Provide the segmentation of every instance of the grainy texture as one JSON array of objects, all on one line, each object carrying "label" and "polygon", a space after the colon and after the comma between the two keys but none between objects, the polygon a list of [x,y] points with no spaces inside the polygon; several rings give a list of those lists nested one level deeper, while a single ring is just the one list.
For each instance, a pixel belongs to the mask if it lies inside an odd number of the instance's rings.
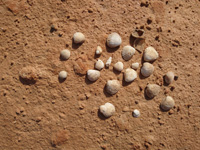
[{"label": "grainy texture", "polygon": [[[170,150],[197,150],[200,146],[200,98],[200,25],[200,0],[154,0],[150,1],[128,0],[34,0],[0,0],[0,7],[0,114],[0,150],[19,150],[23,149],[34,150],[46,149],[88,150],[112,149],[121,150],[135,149]],[[113,59],[111,66],[119,61],[123,62],[125,70],[134,62],[140,62],[143,54],[136,52],[132,59],[125,63],[121,56],[121,51],[124,45],[133,45],[130,35],[136,27],[145,29],[145,47],[152,46],[159,52],[159,59],[154,62],[155,70],[153,75],[144,79],[138,77],[135,81],[128,85],[123,82],[123,73],[115,74],[112,67],[101,70],[101,77],[94,83],[88,82],[84,75],[88,69],[94,69],[95,57],[95,50],[98,45],[102,47],[103,52],[99,59],[105,62],[111,55]],[[35,83],[31,84],[19,80],[19,71],[24,67],[36,67],[39,77]],[[118,50],[112,51],[106,47],[106,37],[113,32],[119,33],[123,42]],[[148,82],[161,85],[161,93],[152,100],[146,100],[144,96],[144,90]],[[112,79],[118,79],[123,86],[116,95],[112,96],[103,91],[106,81]],[[104,120],[98,112],[99,106],[107,102],[112,103],[116,108],[116,114],[108,119]],[[167,94],[175,99],[175,108],[167,112],[162,112],[159,107],[160,102]],[[163,85],[163,75],[168,71],[173,71],[179,78],[168,86]],[[72,45],[72,39],[74,32],[82,32],[87,40],[81,45]],[[66,48],[71,51],[70,59],[66,61],[60,61],[60,51]],[[65,69],[68,73],[67,81],[59,84],[58,73]],[[142,115],[138,118],[131,117],[133,109],[139,109]]]}]

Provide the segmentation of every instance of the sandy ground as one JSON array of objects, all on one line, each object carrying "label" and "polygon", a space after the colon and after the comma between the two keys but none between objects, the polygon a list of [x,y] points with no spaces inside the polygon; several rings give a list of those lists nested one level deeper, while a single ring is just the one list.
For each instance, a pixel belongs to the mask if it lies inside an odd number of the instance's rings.
[{"label": "sandy ground", "polygon": [[[0,133],[0,150],[7,150],[78,150],[99,150],[103,149],[112,150],[142,150],[146,149],[155,150],[198,150],[200,146],[200,57],[200,0],[153,0],[149,1],[129,0],[17,0],[0,0],[0,7]],[[121,56],[122,47],[133,43],[130,36],[135,27],[145,29],[145,47],[150,46],[155,47],[161,57],[153,63],[155,68],[154,75],[144,79],[140,76],[140,69],[137,70],[138,78],[130,84],[123,83],[123,73],[118,74],[113,71],[113,64],[121,60],[124,64],[124,68],[128,68],[134,62],[142,62],[142,53],[137,52],[130,61],[124,61]],[[103,53],[99,58],[105,62],[112,55],[113,61],[109,69],[102,69],[100,79],[93,83],[89,82],[83,74],[88,69],[93,69],[97,58],[94,54],[98,44],[103,48]],[[105,46],[107,35],[115,31],[120,34],[123,42],[115,52]],[[118,79],[122,85],[120,91],[114,96],[109,95],[103,90],[108,79]],[[116,114],[106,120],[98,111],[99,106],[106,102],[110,102],[116,106]],[[152,100],[145,99],[144,90],[148,83],[155,83],[161,85],[161,92]],[[159,107],[161,100],[168,95],[172,96],[175,101],[175,107],[168,112],[161,111]],[[174,71],[178,79],[168,86],[163,85],[163,75],[168,71]],[[72,35],[78,31],[84,33],[86,40],[80,47],[72,43]],[[69,61],[60,61],[60,51],[67,48],[72,52]],[[23,69],[31,71],[29,82],[19,78],[19,72]],[[61,83],[58,80],[58,73],[62,70],[66,70],[68,74],[67,80]],[[132,115],[133,109],[140,109],[141,117],[135,119]]]}]

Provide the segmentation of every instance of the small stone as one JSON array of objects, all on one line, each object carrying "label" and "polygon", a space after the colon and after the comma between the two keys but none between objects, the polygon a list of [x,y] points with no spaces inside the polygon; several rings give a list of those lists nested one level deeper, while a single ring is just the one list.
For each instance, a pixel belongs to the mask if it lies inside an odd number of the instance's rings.
[{"label": "small stone", "polygon": [[109,58],[106,63],[107,64],[105,64],[107,68],[109,67],[112,61],[112,57],[109,57]]},{"label": "small stone", "polygon": [[38,72],[34,67],[28,66],[23,68],[22,68],[19,73],[20,78],[25,79],[23,80],[36,81],[38,78]]},{"label": "small stone", "polygon": [[59,79],[64,80],[67,78],[67,72],[65,71],[61,71],[59,74]]},{"label": "small stone", "polygon": [[100,111],[106,118],[107,116],[107,118],[112,116],[115,112],[115,106],[113,104],[109,103],[105,103],[105,104],[100,106]]},{"label": "small stone", "polygon": [[124,78],[126,82],[130,82],[134,81],[137,77],[137,72],[134,70],[130,68],[129,68],[125,70],[124,74]]},{"label": "small stone", "polygon": [[146,88],[145,92],[147,96],[147,97],[152,98],[153,98],[159,94],[160,90],[160,86],[156,84],[148,84]]},{"label": "small stone", "polygon": [[96,70],[88,70],[87,73],[87,78],[91,81],[93,82],[97,80],[100,76],[100,72]]},{"label": "small stone", "polygon": [[144,52],[144,61],[147,61],[148,62],[156,60],[159,56],[157,52],[153,47],[150,46],[146,48]]},{"label": "small stone", "polygon": [[122,41],[122,40],[119,34],[114,32],[115,33],[112,33],[108,36],[107,41],[107,46],[111,48],[115,48],[121,45]]},{"label": "small stone", "polygon": [[68,60],[70,56],[70,51],[66,49],[65,49],[63,50],[62,50],[60,54],[60,58],[63,60]]},{"label": "small stone", "polygon": [[113,95],[117,93],[119,91],[120,87],[120,82],[117,80],[108,80],[106,86],[106,90],[109,94]]},{"label": "small stone", "polygon": [[133,111],[133,117],[138,118],[140,115],[140,111],[136,109]]},{"label": "small stone", "polygon": [[171,96],[167,96],[166,98],[162,100],[160,107],[161,105],[161,108],[165,111],[167,111],[174,107],[175,103],[173,98]]},{"label": "small stone", "polygon": [[169,73],[168,71],[164,77],[164,79],[167,84],[171,84],[174,80],[174,73],[171,71],[169,71]]},{"label": "small stone", "polygon": [[98,70],[100,70],[104,68],[104,64],[102,60],[98,59],[98,60],[95,64],[95,68]]},{"label": "small stone", "polygon": [[151,64],[147,62],[143,63],[143,65],[141,69],[141,74],[145,77],[147,77],[151,75],[152,73],[153,75],[154,68],[155,67]]},{"label": "small stone", "polygon": [[122,54],[122,58],[127,61],[130,60],[135,53],[135,49],[131,46],[128,45],[128,46],[123,47]]},{"label": "small stone", "polygon": [[73,35],[73,39],[74,43],[79,44],[83,43],[85,40],[85,35],[84,37],[83,33],[79,32],[77,32]]},{"label": "small stone", "polygon": [[102,51],[103,51],[101,47],[99,46],[97,46],[96,53],[95,51],[96,55],[101,55]]},{"label": "small stone", "polygon": [[123,69],[123,63],[122,62],[118,62],[113,65],[115,66],[113,66],[115,70],[121,72]]},{"label": "small stone", "polygon": [[137,61],[136,63],[132,63],[131,68],[135,70],[137,70],[139,67],[139,63]]}]

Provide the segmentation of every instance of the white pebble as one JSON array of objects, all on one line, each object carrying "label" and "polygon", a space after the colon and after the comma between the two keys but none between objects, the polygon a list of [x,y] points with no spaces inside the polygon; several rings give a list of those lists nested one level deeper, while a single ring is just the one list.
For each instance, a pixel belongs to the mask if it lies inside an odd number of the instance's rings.
[{"label": "white pebble", "polygon": [[131,68],[135,70],[137,70],[139,67],[139,63],[137,61],[136,63],[132,63]]},{"label": "white pebble", "polygon": [[130,82],[134,81],[137,77],[137,72],[134,70],[130,68],[129,68],[125,70],[124,74],[124,78],[126,82]]},{"label": "white pebble", "polygon": [[120,82],[117,80],[108,80],[106,84],[106,90],[109,94],[113,95],[117,93],[119,91],[120,87]]},{"label": "white pebble", "polygon": [[113,104],[109,103],[105,103],[105,104],[100,106],[100,111],[106,118],[107,116],[107,118],[112,116],[115,112],[115,106]]},{"label": "white pebble", "polygon": [[149,61],[147,62],[152,61],[153,61],[157,59],[159,56],[157,52],[153,47],[150,46],[146,48],[144,52],[144,61]]},{"label": "white pebble", "polygon": [[88,70],[87,73],[87,77],[89,80],[93,82],[97,80],[100,76],[100,72],[97,70]]},{"label": "white pebble", "polygon": [[167,96],[166,98],[162,100],[161,105],[160,105],[163,110],[167,111],[174,107],[175,103],[173,98],[171,96]]},{"label": "white pebble", "polygon": [[112,61],[112,57],[109,57],[109,58],[106,63],[107,64],[105,64],[107,68],[109,67]]},{"label": "white pebble", "polygon": [[60,56],[61,59],[65,60],[69,59],[70,55],[70,51],[66,49],[65,49],[61,51]]},{"label": "white pebble", "polygon": [[118,62],[113,65],[115,66],[113,66],[115,70],[121,72],[123,69],[123,63],[122,62]]},{"label": "white pebble", "polygon": [[122,42],[122,40],[119,34],[114,32],[115,33],[112,33],[108,36],[107,41],[107,46],[111,48],[114,48],[120,46]]},{"label": "white pebble", "polygon": [[98,70],[100,70],[104,68],[104,64],[102,60],[98,59],[98,60],[95,64],[95,68]]},{"label": "white pebble", "polygon": [[127,61],[130,60],[135,53],[135,49],[131,46],[128,45],[128,46],[123,47],[122,54],[122,58]]},{"label": "white pebble", "polygon": [[171,71],[169,71],[169,73],[168,71],[164,77],[166,83],[169,84],[173,82],[174,80],[174,73]]},{"label": "white pebble", "polygon": [[145,92],[147,96],[147,97],[152,98],[153,98],[159,94],[160,90],[160,86],[156,84],[148,84],[146,88]]},{"label": "white pebble", "polygon": [[96,55],[100,55],[101,54],[103,50],[102,49],[100,46],[97,46],[96,53]]},{"label": "white pebble", "polygon": [[77,32],[73,35],[73,39],[74,43],[79,44],[83,43],[85,40],[85,35],[84,37],[83,33],[79,32]]},{"label": "white pebble", "polygon": [[136,109],[133,111],[133,117],[134,117],[138,118],[140,115],[140,111]]},{"label": "white pebble", "polygon": [[59,79],[63,80],[67,78],[67,72],[65,71],[61,71],[59,74]]},{"label": "white pebble", "polygon": [[151,75],[152,73],[153,75],[154,68],[155,67],[151,64],[147,62],[143,63],[143,65],[141,69],[141,74],[145,77],[147,77]]}]

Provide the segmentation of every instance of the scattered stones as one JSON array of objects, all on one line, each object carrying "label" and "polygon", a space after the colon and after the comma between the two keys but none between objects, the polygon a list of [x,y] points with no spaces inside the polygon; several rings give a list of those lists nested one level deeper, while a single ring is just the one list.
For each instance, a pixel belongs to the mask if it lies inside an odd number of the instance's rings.
[{"label": "scattered stones", "polygon": [[105,103],[105,104],[100,106],[100,111],[106,118],[107,116],[107,118],[112,116],[115,112],[115,106],[113,104],[109,103]]},{"label": "scattered stones", "polygon": [[100,72],[96,70],[88,70],[87,73],[87,78],[91,81],[93,82],[97,80],[100,76]]},{"label": "scattered stones", "polygon": [[145,93],[148,98],[153,98],[159,94],[160,90],[160,86],[156,84],[148,84],[146,88]]},{"label": "scattered stones", "polygon": [[106,84],[106,89],[107,93],[111,94],[112,95],[116,94],[119,90],[121,86],[119,81],[117,80],[108,80]]},{"label": "scattered stones", "polygon": [[83,33],[79,32],[77,32],[73,35],[73,39],[74,43],[79,44],[83,43],[85,40],[85,35],[84,37]]},{"label": "scattered stones", "polygon": [[152,73],[153,75],[154,68],[155,67],[151,64],[147,62],[143,63],[143,65],[141,69],[141,74],[145,77],[147,77],[151,75]]},{"label": "scattered stones", "polygon": [[139,63],[137,61],[136,63],[132,63],[131,68],[135,70],[137,70],[139,67]]},{"label": "scattered stones", "polygon": [[161,110],[162,109],[165,111],[167,111],[174,107],[175,103],[173,98],[170,96],[168,96],[164,99],[163,99],[160,106],[161,106]]},{"label": "scattered stones", "polygon": [[118,62],[113,65],[115,66],[113,66],[115,70],[121,72],[123,69],[123,63],[122,62]]},{"label": "scattered stones", "polygon": [[137,77],[137,72],[134,70],[130,68],[129,68],[125,70],[124,74],[124,78],[126,82],[130,82],[134,81]]},{"label": "scattered stones", "polygon": [[59,74],[59,79],[64,80],[67,78],[67,72],[65,71],[61,71]]},{"label": "scattered stones", "polygon": [[174,80],[174,73],[171,71],[169,71],[169,73],[168,71],[164,77],[164,81],[168,84],[171,84]]},{"label": "scattered stones", "polygon": [[112,57],[109,57],[109,58],[106,63],[107,64],[105,64],[107,68],[109,67],[112,61]]},{"label": "scattered stones", "polygon": [[127,61],[131,59],[135,52],[135,49],[131,46],[128,45],[128,46],[123,47],[122,54],[122,58]]},{"label": "scattered stones", "polygon": [[98,59],[98,60],[95,64],[95,68],[98,70],[100,70],[104,68],[104,64],[102,60]]},{"label": "scattered stones", "polygon": [[101,55],[102,51],[103,51],[101,47],[99,46],[97,46],[96,53],[95,51],[96,55]]},{"label": "scattered stones", "polygon": [[159,56],[157,52],[153,47],[150,46],[146,48],[144,52],[144,61],[147,61],[148,62],[156,60],[158,57]]},{"label": "scattered stones", "polygon": [[23,68],[22,68],[19,73],[20,78],[24,79],[23,80],[36,82],[36,81],[38,78],[38,72],[34,67],[28,66]]},{"label": "scattered stones", "polygon": [[121,45],[122,41],[122,40],[119,34],[114,32],[115,33],[112,33],[108,36],[107,41],[107,46],[111,48],[115,48]]},{"label": "scattered stones", "polygon": [[63,60],[68,60],[70,56],[70,51],[66,49],[65,49],[63,50],[62,50],[60,54],[60,58]]},{"label": "scattered stones", "polygon": [[133,117],[138,118],[140,115],[140,111],[136,109],[133,111]]}]

